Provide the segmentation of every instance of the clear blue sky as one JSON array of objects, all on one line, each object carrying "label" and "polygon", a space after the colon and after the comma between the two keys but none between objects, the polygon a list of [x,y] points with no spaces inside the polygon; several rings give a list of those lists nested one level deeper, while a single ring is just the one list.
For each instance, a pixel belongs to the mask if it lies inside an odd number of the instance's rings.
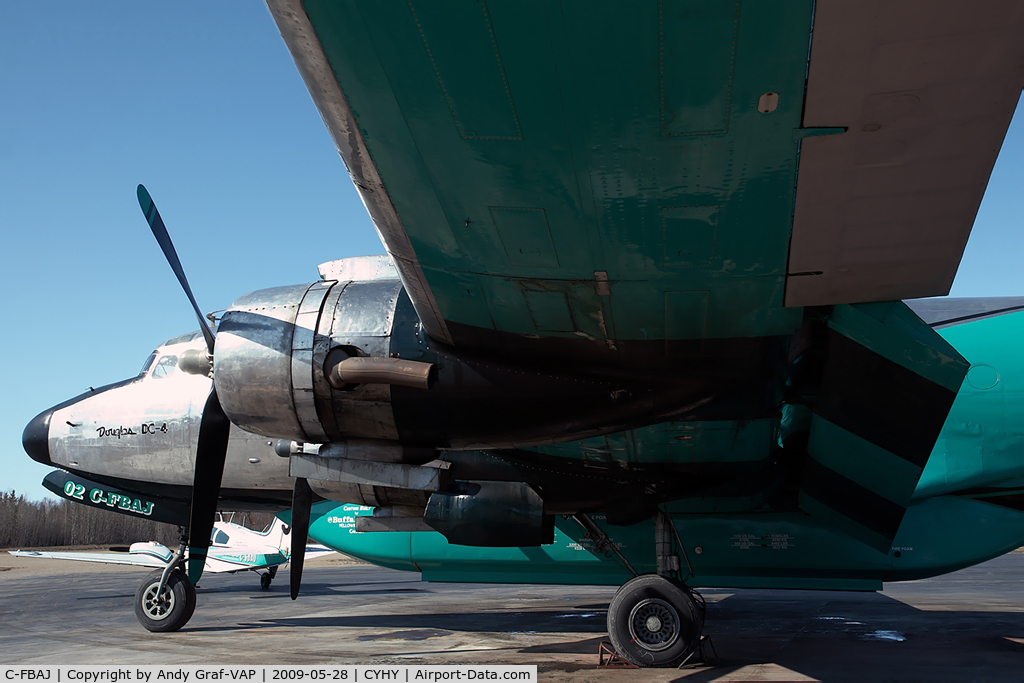
[{"label": "clear blue sky", "polygon": [[[316,264],[345,256],[382,253],[382,247],[266,8],[255,2],[36,2],[0,2],[0,234],[3,238],[0,284],[6,311],[0,342],[3,372],[0,396],[0,491],[13,489],[37,499],[47,494],[39,483],[50,469],[30,461],[21,448],[21,430],[35,414],[84,390],[135,375],[151,349],[166,338],[195,329],[193,314],[147,228],[136,201],[135,188],[140,181],[149,188],[171,232],[199,303],[206,311],[225,307],[240,294],[264,287],[316,280]],[[953,289],[955,296],[1024,295],[1022,209],[1024,205],[1024,122],[1015,121],[1004,145]]]}]

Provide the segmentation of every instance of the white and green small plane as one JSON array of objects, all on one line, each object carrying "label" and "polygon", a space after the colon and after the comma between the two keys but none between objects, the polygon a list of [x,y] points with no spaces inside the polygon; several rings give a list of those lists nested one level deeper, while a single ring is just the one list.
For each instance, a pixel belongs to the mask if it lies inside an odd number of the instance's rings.
[{"label": "white and green small plane", "polygon": [[[287,563],[290,554],[290,527],[276,517],[272,524],[264,531],[257,531],[230,521],[217,521],[214,526],[209,553],[206,558],[204,571],[214,573],[235,573],[245,571],[255,572],[259,575],[261,589],[268,590],[280,565]],[[32,557],[139,566],[163,570],[172,559],[174,552],[159,542],[149,541],[132,543],[128,552],[91,553],[83,552],[9,551],[12,555],[20,557]],[[334,552],[321,546],[307,547],[306,556]]]}]

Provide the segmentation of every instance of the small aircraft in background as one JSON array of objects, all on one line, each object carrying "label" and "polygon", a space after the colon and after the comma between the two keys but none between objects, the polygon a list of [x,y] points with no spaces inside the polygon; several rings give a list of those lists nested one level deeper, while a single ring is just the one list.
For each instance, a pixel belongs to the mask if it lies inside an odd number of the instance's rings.
[{"label": "small aircraft in background", "polygon": [[[277,517],[265,531],[257,531],[230,521],[219,521],[215,523],[204,571],[214,573],[234,573],[248,571],[258,573],[262,590],[269,589],[279,567],[287,562],[290,555],[290,527]],[[119,552],[102,553],[34,551],[9,551],[12,555],[20,557],[32,557],[148,567],[162,570],[172,559],[174,551],[158,542],[149,541],[132,543],[127,553]],[[306,550],[307,556],[334,552],[324,547],[311,547]]]}]

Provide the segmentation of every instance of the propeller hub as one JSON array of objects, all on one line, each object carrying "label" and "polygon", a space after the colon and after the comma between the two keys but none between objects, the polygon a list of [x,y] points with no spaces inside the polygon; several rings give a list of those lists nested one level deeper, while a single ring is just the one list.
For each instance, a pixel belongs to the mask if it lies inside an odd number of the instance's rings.
[{"label": "propeller hub", "polygon": [[213,355],[204,349],[189,349],[180,354],[178,362],[178,366],[180,370],[188,374],[198,375],[212,377],[213,373]]}]

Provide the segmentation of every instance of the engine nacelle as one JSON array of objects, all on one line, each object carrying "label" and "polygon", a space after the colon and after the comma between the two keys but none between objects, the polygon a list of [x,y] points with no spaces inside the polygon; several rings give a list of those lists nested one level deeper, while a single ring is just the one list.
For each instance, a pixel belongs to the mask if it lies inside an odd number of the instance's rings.
[{"label": "engine nacelle", "polygon": [[427,525],[443,534],[450,543],[460,545],[494,547],[521,547],[547,545],[553,542],[554,516],[544,514],[544,500],[525,482],[489,481],[460,482],[466,490],[456,493],[432,493],[426,506],[423,519]]},{"label": "engine nacelle", "polygon": [[[763,360],[768,354],[713,359],[714,363],[736,366],[737,382],[725,382],[703,362],[683,363],[666,356],[663,364],[649,363],[641,352],[632,354],[647,365],[629,371],[565,359],[532,358],[444,345],[427,337],[395,270],[381,257],[359,257],[323,265],[321,282],[258,291],[239,298],[221,318],[214,357],[214,380],[222,406],[234,425],[268,437],[320,444],[364,439],[379,442],[397,442],[415,449],[479,450],[520,448],[575,440],[670,419],[713,419],[714,398],[734,410],[736,401],[752,405],[750,419],[776,409],[762,383],[749,381],[758,366],[778,367]],[[781,353],[786,342],[770,346]],[[558,344],[576,341],[555,339]]]},{"label": "engine nacelle", "polygon": [[321,444],[345,438],[398,440],[391,403],[390,388],[388,384],[360,384],[340,390],[331,387],[323,367],[329,351],[341,347],[351,356],[388,358],[397,300],[403,291],[396,275],[386,270],[378,274],[381,279],[357,281],[333,280],[256,291],[237,299],[224,314],[219,327],[214,360],[214,379],[221,403],[230,420],[241,428],[267,436]]}]

